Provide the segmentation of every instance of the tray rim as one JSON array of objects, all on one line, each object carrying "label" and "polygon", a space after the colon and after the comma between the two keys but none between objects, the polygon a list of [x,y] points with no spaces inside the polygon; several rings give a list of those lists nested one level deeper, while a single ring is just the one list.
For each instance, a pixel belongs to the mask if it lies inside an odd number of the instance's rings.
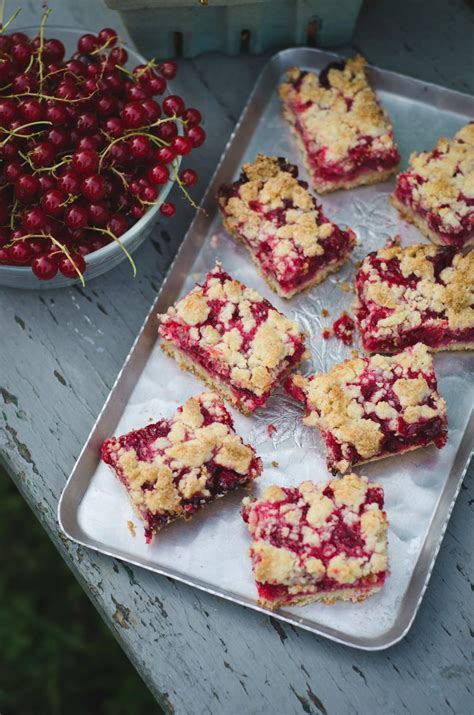
[{"label": "tray rim", "polygon": [[[193,219],[166,273],[159,291],[149,310],[124,362],[93,425],[62,491],[57,510],[59,526],[68,538],[83,546],[161,575],[167,576],[205,592],[278,619],[347,646],[366,651],[377,651],[387,649],[403,639],[412,626],[426,591],[458,493],[474,452],[474,415],[474,410],[468,420],[445,485],[433,514],[412,575],[401,600],[394,624],[381,635],[371,638],[347,635],[327,626],[308,623],[302,618],[263,608],[254,601],[239,597],[199,581],[150,564],[140,559],[131,558],[119,549],[113,550],[81,537],[81,530],[76,522],[77,532],[66,526],[68,499],[74,500],[75,482],[87,460],[99,461],[97,448],[94,444],[97,432],[106,420],[113,402],[126,402],[141,373],[140,367],[133,363],[135,379],[131,374],[132,363],[141,362],[143,367],[157,338],[157,315],[162,304],[168,305],[167,295],[174,278],[181,284],[189,271],[179,267],[190,255],[191,261],[196,256],[193,243],[200,243],[192,240],[201,222],[211,220],[216,211],[213,200],[222,167],[230,161],[228,156],[238,135],[250,119],[250,111],[273,74],[280,75],[294,64],[312,64],[311,59],[316,57],[326,61],[341,58],[338,54],[312,48],[289,48],[275,53],[264,65],[225,147],[200,204],[199,210]],[[474,96],[398,73],[370,66],[375,78],[384,82],[401,81],[414,90],[413,102],[421,92],[433,91],[445,96],[448,106],[442,109],[456,113],[474,112]],[[466,105],[466,109],[455,111],[448,107],[454,99]],[[408,613],[408,617],[403,620],[404,604],[412,596],[413,604]],[[86,485],[77,499],[76,510],[89,485],[92,472],[90,472]],[[432,540],[431,557],[426,558],[427,543]],[[108,421],[117,424],[119,418]],[[111,434],[113,427],[104,431]],[[419,568],[424,555],[425,563]]]}]

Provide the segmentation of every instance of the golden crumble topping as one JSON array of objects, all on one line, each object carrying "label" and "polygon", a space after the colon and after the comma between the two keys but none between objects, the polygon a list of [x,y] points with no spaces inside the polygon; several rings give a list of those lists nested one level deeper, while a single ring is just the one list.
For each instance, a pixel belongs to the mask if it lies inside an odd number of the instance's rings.
[{"label": "golden crumble topping", "polygon": [[[403,248],[399,246],[383,249],[366,257],[359,269],[356,279],[358,298],[356,313],[361,313],[360,324],[362,332],[370,331],[370,335],[380,339],[398,335],[422,325],[439,327],[441,336],[446,335],[446,331],[461,331],[474,328],[474,252],[452,255],[446,266],[436,274],[435,267],[438,258],[443,259],[443,250],[429,244],[417,244]],[[394,262],[403,280],[394,279],[394,270],[388,266],[389,261],[392,267]],[[379,307],[389,309],[381,313],[377,311]],[[361,305],[366,306],[366,312],[362,311]],[[377,315],[376,323],[371,317]]]},{"label": "golden crumble topping", "polygon": [[[297,488],[284,488],[274,485],[267,488],[260,499],[246,497],[243,501],[243,516],[253,540],[250,552],[257,584],[285,586],[290,597],[327,588],[319,585],[324,577],[342,586],[351,586],[388,569],[387,546],[388,523],[383,508],[383,491],[379,484],[368,482],[367,478],[349,474],[340,479],[322,483],[304,482]],[[342,527],[345,538],[342,542],[338,536]],[[351,538],[353,533],[357,549],[353,548]]]},{"label": "golden crumble topping", "polygon": [[[376,94],[371,88],[367,79],[367,63],[363,57],[358,56],[346,61],[343,69],[333,68],[327,74],[327,82],[321,84],[317,75],[311,72],[303,73],[297,67],[289,71],[287,81],[280,86],[280,96],[284,103],[297,113],[300,128],[311,137],[317,148],[326,147],[325,161],[340,161],[349,155],[350,149],[356,147],[363,137],[370,137],[373,141],[373,148],[383,150],[394,147],[391,126],[387,115],[379,104]],[[298,89],[294,87],[298,79]]]},{"label": "golden crumble topping", "polygon": [[433,150],[418,153],[413,152],[410,158],[408,170],[401,175],[411,188],[411,200],[424,211],[435,213],[440,221],[442,230],[449,232],[461,229],[462,220],[474,212],[471,202],[474,197],[474,123],[470,123],[457,132],[452,139],[440,138]]},{"label": "golden crumble topping", "polygon": [[[273,237],[277,239],[274,250],[281,263],[276,266],[283,277],[288,259],[299,254],[308,258],[325,253],[319,240],[328,238],[334,231],[334,225],[328,221],[321,222],[320,211],[312,196],[289,171],[281,168],[277,158],[258,154],[254,163],[243,165],[243,171],[248,180],[239,187],[238,195],[228,198],[224,195],[220,196],[219,202],[226,218],[226,224],[230,231],[243,232],[247,240],[256,245]],[[273,209],[283,209],[282,225],[278,227],[266,214]],[[258,202],[259,208],[257,213],[252,206],[252,202]]]},{"label": "golden crumble topping", "polygon": [[232,383],[259,396],[268,392],[288,360],[292,358],[305,337],[297,325],[271,306],[261,295],[222,272],[218,263],[203,285],[198,285],[185,297],[169,308],[166,314],[161,316],[160,334],[166,339],[173,341],[173,328],[182,324],[191,326],[192,343],[208,354],[223,370],[224,366]]},{"label": "golden crumble topping", "polygon": [[[446,418],[446,404],[442,397],[437,393],[432,358],[426,346],[420,343],[399,354],[389,357],[378,355],[364,358],[356,357],[336,365],[328,373],[318,373],[308,378],[298,375],[290,377],[288,391],[306,402],[307,414],[304,420],[306,424],[319,427],[326,439],[336,440],[340,449],[339,453],[329,452],[329,465],[345,473],[355,461],[367,461],[384,455],[384,440],[387,433],[395,437],[399,435],[404,439],[399,420],[408,424],[440,417],[443,423]],[[337,482],[334,487],[336,501],[348,504],[363,500],[363,493],[357,494],[357,484],[349,480],[343,483]],[[358,455],[356,460],[353,449]]]},{"label": "golden crumble topping", "polygon": [[169,422],[157,423],[161,436],[155,437],[147,432],[153,425],[125,436],[108,440],[104,443],[103,458],[115,471],[128,490],[134,506],[143,518],[147,519],[147,513],[167,515],[176,518],[186,514],[185,502],[196,498],[208,501],[214,497],[209,488],[210,464],[219,465],[240,475],[243,479],[235,481],[237,485],[258,476],[260,468],[250,468],[255,456],[253,449],[234,432],[231,419],[221,399],[215,393],[205,392],[188,400]]}]

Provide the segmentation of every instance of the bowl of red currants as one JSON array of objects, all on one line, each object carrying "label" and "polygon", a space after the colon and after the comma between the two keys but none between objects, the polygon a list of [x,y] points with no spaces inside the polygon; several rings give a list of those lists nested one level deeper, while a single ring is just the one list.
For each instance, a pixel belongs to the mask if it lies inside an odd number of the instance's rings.
[{"label": "bowl of red currants", "polygon": [[97,33],[57,27],[44,28],[45,16],[40,28],[4,29],[0,36],[0,285],[30,289],[62,287],[93,278],[111,269],[126,258],[135,272],[132,253],[149,236],[159,217],[173,217],[177,207],[166,198],[175,183],[194,206],[189,190],[196,182],[198,174],[191,168],[180,169],[182,159],[204,143],[205,137],[199,110],[187,106],[181,97],[170,92],[169,82],[176,76],[177,66],[173,61],[148,61],[131,48],[123,46],[114,30],[106,27]]}]

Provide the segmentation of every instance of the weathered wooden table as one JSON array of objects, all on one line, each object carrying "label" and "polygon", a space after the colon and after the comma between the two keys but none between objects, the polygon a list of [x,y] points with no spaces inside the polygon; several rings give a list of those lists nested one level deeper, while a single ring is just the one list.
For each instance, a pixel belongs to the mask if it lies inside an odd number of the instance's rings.
[{"label": "weathered wooden table", "polygon": [[[471,644],[468,601],[473,587],[469,577],[469,547],[472,542],[472,469],[461,491],[421,610],[406,640],[386,652],[364,653],[340,646],[264,616],[71,544],[60,532],[56,518],[57,500],[81,447],[126,356],[192,216],[184,204],[178,218],[159,226],[154,237],[135,255],[139,276],[134,280],[127,262],[107,275],[88,284],[86,289],[28,292],[1,289],[0,394],[0,453],[11,475],[65,559],[141,675],[166,711],[181,713],[273,713],[284,715],[296,713],[454,713],[462,715],[472,712],[469,648]],[[396,0],[369,2],[360,20],[351,50],[361,50],[373,64],[468,92],[474,90],[472,43],[474,23],[468,4],[461,0],[401,3]],[[203,191],[266,57],[229,58],[211,54],[182,64],[178,85],[192,104],[204,108],[209,142],[196,156],[200,179],[198,193]],[[50,0],[55,12],[51,23],[90,27],[121,26],[118,18],[94,0]],[[26,4],[23,25],[37,20],[40,7]]]}]

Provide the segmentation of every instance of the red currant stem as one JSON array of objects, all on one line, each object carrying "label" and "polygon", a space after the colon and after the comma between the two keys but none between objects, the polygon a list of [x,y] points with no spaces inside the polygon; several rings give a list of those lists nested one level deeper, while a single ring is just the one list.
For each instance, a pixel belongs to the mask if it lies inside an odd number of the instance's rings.
[{"label": "red currant stem", "polygon": [[35,167],[31,160],[29,156],[18,150],[18,153],[24,160],[29,166],[32,170],[34,175],[35,174],[46,171],[53,173],[59,168],[65,164],[71,163],[72,155],[65,155],[60,162],[52,166],[44,167]]},{"label": "red currant stem", "polygon": [[60,250],[58,251],[62,253],[66,256],[73,266],[80,280],[83,287],[85,287],[85,281],[82,273],[78,267],[71,254],[67,247],[50,234],[42,233],[40,234],[29,234],[25,235],[13,240],[13,243],[18,241],[27,240],[25,239],[49,238],[53,244]]},{"label": "red currant stem", "polygon": [[125,178],[123,173],[118,170],[117,168],[112,166],[113,167],[110,167],[111,172],[118,176],[122,183],[125,189],[128,189],[128,183]]},{"label": "red currant stem", "polygon": [[126,131],[122,136],[112,139],[106,132],[102,131],[109,141],[110,142],[101,154],[99,162],[99,171],[102,167],[103,161],[113,145],[118,142],[123,141],[133,136],[145,136],[151,140],[154,143],[160,146],[167,146],[167,143],[163,140],[150,133],[143,131],[144,127],[148,129],[179,118],[173,117],[161,119],[154,123],[135,130]]},{"label": "red currant stem", "polygon": [[0,34],[2,34],[17,17],[21,13],[21,8],[17,8],[13,14],[5,24],[3,24],[3,19],[5,3],[5,0],[0,0]]},{"label": "red currant stem", "polygon": [[[114,40],[118,38],[116,38],[112,37],[108,38],[104,44],[96,49],[89,53],[92,56],[100,53],[109,48],[109,47]],[[120,40],[119,42],[119,46],[122,44]]]},{"label": "red currant stem", "polygon": [[65,201],[58,205],[62,207],[67,207],[67,206],[75,201],[79,198],[79,195],[69,194]]},{"label": "red currant stem", "polygon": [[136,265],[132,257],[126,248],[115,234],[109,230],[104,228],[94,227],[88,227],[88,230],[95,231],[102,233],[104,233],[113,239],[119,246],[126,256],[130,263],[132,267],[133,273],[133,277],[136,277],[137,273]]},{"label": "red currant stem", "polygon": [[[31,126],[35,126],[39,124],[45,124],[51,126],[52,122],[45,120],[41,120],[39,121],[33,122],[22,125],[16,128],[12,132],[0,126],[0,132],[8,134],[8,135],[4,141],[0,142],[0,147],[2,147],[7,143],[9,139],[18,135],[22,130]],[[41,134],[40,133],[45,130],[41,130],[33,134],[23,135],[22,138],[30,138],[37,134]]]},{"label": "red currant stem", "polygon": [[43,81],[43,65],[42,56],[44,45],[44,31],[45,25],[49,16],[51,12],[51,9],[45,7],[41,20],[39,31],[39,36],[40,40],[37,55],[37,59],[39,74],[39,84],[40,92],[42,91]]},{"label": "red currant stem", "polygon": [[179,176],[177,167],[176,169],[175,167],[175,173],[172,180],[176,180],[181,190],[186,198],[194,209],[198,209],[199,208],[197,204],[196,204],[185,187]]},{"label": "red currant stem", "polygon": [[10,228],[13,232],[15,225],[15,217],[16,211],[18,204],[18,200],[15,199],[11,210],[10,223]]}]

